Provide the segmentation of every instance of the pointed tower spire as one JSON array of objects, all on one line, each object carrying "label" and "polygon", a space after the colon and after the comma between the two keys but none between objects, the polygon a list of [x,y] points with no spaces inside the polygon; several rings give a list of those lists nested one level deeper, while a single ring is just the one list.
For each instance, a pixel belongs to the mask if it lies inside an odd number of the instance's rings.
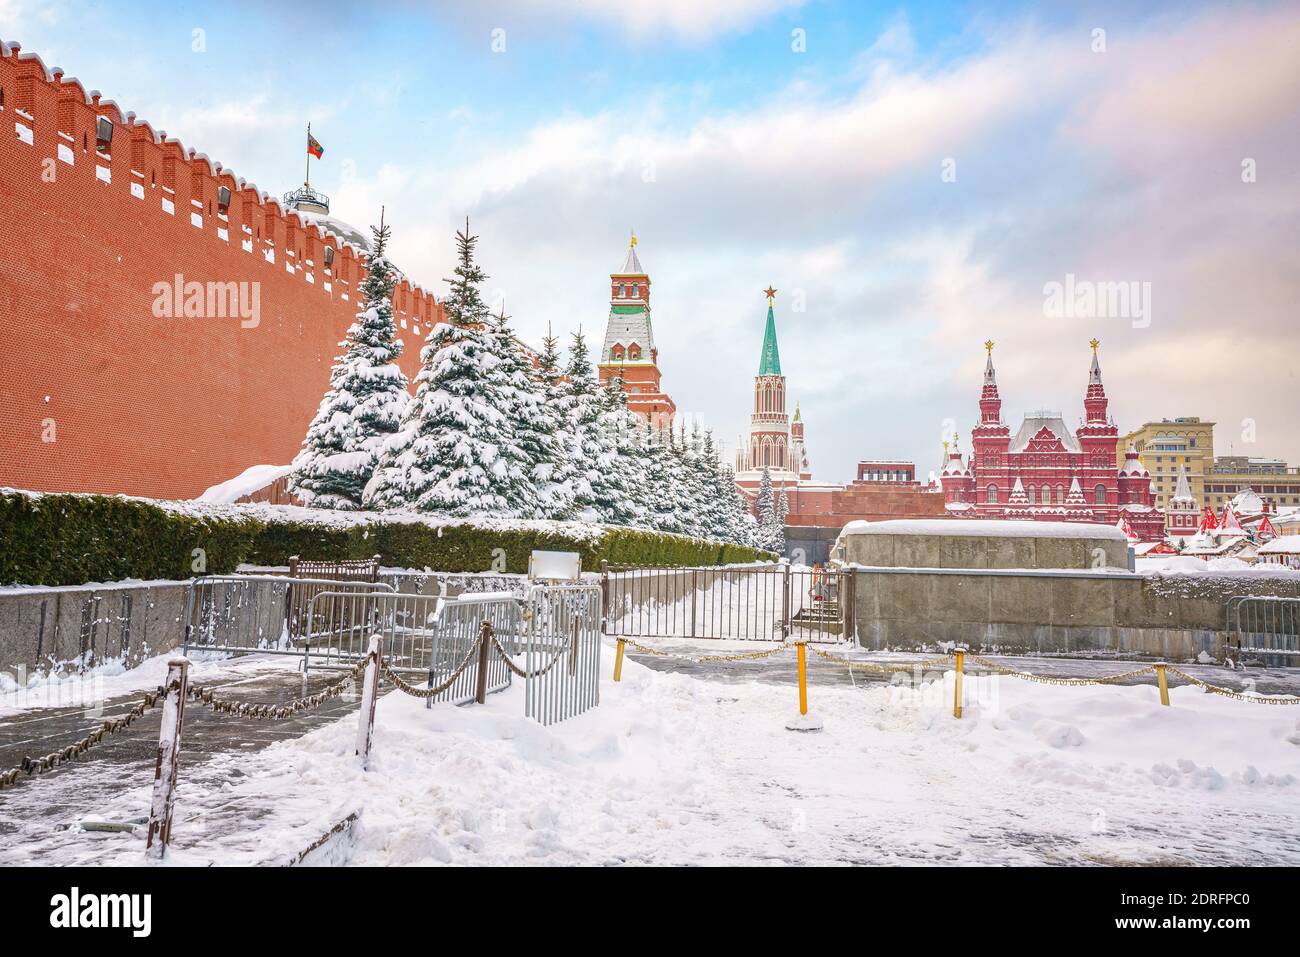
[{"label": "pointed tower spire", "polygon": [[1189,502],[1194,501],[1191,491],[1186,471],[1183,465],[1180,463],[1178,468],[1176,488],[1173,497],[1173,501],[1181,501],[1185,500]]},{"label": "pointed tower spire", "polygon": [[1091,424],[1105,424],[1107,420],[1107,410],[1108,402],[1103,386],[1097,351],[1100,341],[1094,337],[1089,343],[1092,349],[1092,355],[1089,376],[1089,382],[1085,398],[1086,423]]},{"label": "pointed tower spire", "polygon": [[765,292],[768,298],[768,306],[763,344],[758,375],[763,376],[771,375],[776,376],[782,375],[776,334],[773,305],[776,290],[770,287]]},{"label": "pointed tower spire", "polygon": [[992,358],[992,352],[994,343],[991,339],[983,343],[987,353],[986,365],[980,403],[982,424],[995,425],[999,424],[1001,420],[1001,405]]}]

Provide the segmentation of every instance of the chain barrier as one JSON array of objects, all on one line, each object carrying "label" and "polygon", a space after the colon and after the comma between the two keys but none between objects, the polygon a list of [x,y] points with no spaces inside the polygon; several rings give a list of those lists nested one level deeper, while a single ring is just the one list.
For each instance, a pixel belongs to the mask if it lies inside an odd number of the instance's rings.
[{"label": "chain barrier", "polygon": [[700,656],[691,656],[670,652],[644,645],[624,636],[618,636],[617,640],[625,642],[627,646],[647,654],[695,663],[728,662],[744,660],[754,660],[767,658],[794,648],[794,643],[786,641],[769,650],[728,654],[719,654]]},{"label": "chain barrier", "polygon": [[1259,704],[1274,705],[1293,705],[1300,704],[1300,697],[1293,696],[1275,697],[1252,695],[1213,685],[1192,676],[1171,665],[1167,665],[1167,670],[1188,682],[1202,688],[1207,692],[1238,700]]},{"label": "chain barrier", "polygon": [[566,646],[560,648],[547,665],[539,670],[529,673],[515,664],[493,631],[491,635],[493,643],[508,669],[516,676],[523,680],[527,680],[540,677],[548,673],[562,658],[570,649]]},{"label": "chain barrier", "polygon": [[949,664],[950,660],[948,656],[934,657],[915,662],[903,664],[880,664],[847,658],[818,648],[814,646],[809,646],[813,653],[824,659],[847,665],[850,669],[857,668],[880,673],[912,673],[919,668],[923,670]]},{"label": "chain barrier", "polygon": [[314,694],[293,700],[283,705],[275,705],[227,701],[216,697],[213,689],[204,686],[192,685],[188,688],[187,697],[219,714],[227,714],[253,719],[286,720],[306,711],[312,710],[341,695],[353,686],[372,659],[368,655],[359,661],[344,678],[332,685]]},{"label": "chain barrier", "polygon": [[1000,674],[1042,684],[1072,686],[1083,686],[1113,684],[1144,674],[1156,671],[1155,667],[1150,665],[1115,675],[1095,677],[1076,677],[1036,675],[1002,666],[989,659],[967,652],[966,657],[972,662]]},{"label": "chain barrier", "polygon": [[473,657],[478,650],[483,639],[482,632],[470,645],[465,656],[458,666],[444,682],[436,686],[427,688],[418,688],[406,681],[386,663],[383,666],[383,674],[398,690],[412,697],[423,699],[429,699],[448,690],[468,667]]},{"label": "chain barrier", "polygon": [[118,718],[105,720],[97,729],[67,747],[38,758],[24,757],[20,765],[0,773],[0,790],[12,788],[23,775],[30,777],[45,773],[79,757],[109,736],[130,728],[137,719],[156,707],[166,695],[166,686],[159,686],[156,690],[148,693],[125,714]]}]

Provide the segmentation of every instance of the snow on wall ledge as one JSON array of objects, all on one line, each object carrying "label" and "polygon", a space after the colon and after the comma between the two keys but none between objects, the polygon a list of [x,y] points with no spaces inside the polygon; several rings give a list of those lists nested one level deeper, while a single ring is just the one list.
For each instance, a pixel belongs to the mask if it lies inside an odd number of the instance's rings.
[{"label": "snow on wall ledge", "polygon": [[1105,524],[1061,522],[1001,520],[972,520],[919,519],[915,520],[890,520],[874,522],[859,520],[847,523],[840,535],[866,534],[875,535],[925,535],[959,537],[995,537],[1052,538],[1127,541],[1125,534],[1117,527]]}]

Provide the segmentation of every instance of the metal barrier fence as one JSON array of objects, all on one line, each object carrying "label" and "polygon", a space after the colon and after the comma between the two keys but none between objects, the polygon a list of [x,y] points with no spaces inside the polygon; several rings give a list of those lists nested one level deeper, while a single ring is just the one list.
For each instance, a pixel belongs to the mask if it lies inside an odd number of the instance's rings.
[{"label": "metal barrier fence", "polygon": [[[504,592],[463,594],[452,600],[442,596],[396,593],[388,583],[295,579],[277,576],[232,575],[204,577],[190,583],[183,650],[291,655],[303,659],[304,681],[310,668],[349,669],[366,656],[371,636],[382,638],[385,666],[409,680],[417,677],[430,689],[454,678],[449,686],[426,700],[461,703],[474,699],[482,666],[488,693],[510,687],[513,671],[526,679],[525,713],[547,725],[579,713],[598,704],[602,595],[597,585],[532,586],[524,599]],[[311,587],[300,625],[292,590]],[[485,621],[490,628],[492,646],[481,661],[477,654]]]},{"label": "metal barrier fence", "polygon": [[836,570],[809,569],[769,563],[749,566],[642,568],[602,565],[601,585],[605,609],[604,633],[611,636],[700,638],[780,641],[798,639],[819,642],[853,641],[856,637],[853,574]]},{"label": "metal barrier fence", "polygon": [[380,592],[392,592],[392,586],[377,582],[351,582],[323,579],[294,579],[272,575],[224,575],[193,579],[188,586],[184,624],[183,650],[187,655],[192,649],[233,653],[262,653],[300,655],[307,629],[296,609],[303,589],[330,588],[337,597],[340,618],[344,615],[343,605],[347,603],[353,626],[363,626],[366,609],[355,604],[359,595]]},{"label": "metal barrier fence", "polygon": [[[583,712],[599,703],[601,594],[598,585],[533,586],[524,600],[508,593],[465,594],[450,600],[436,596],[393,594],[340,595],[322,591],[310,603],[304,657],[314,666],[349,668],[366,655],[371,635],[381,637],[385,667],[407,679],[418,675],[429,689],[447,687],[426,696],[426,702],[466,703],[478,695],[480,668],[485,670],[484,692],[490,693],[510,687],[513,675],[525,680],[525,715],[549,725]],[[366,629],[352,623],[360,618],[372,622]],[[331,615],[340,607],[344,613],[338,620]]]},{"label": "metal barrier fence", "polygon": [[334,585],[343,582],[379,582],[380,556],[377,554],[368,559],[360,560],[304,560],[295,555],[289,558],[288,576],[296,582],[288,593],[289,634],[297,636],[303,632],[309,601],[318,591],[335,590]]},{"label": "metal barrier fence", "polygon": [[1261,658],[1264,664],[1294,666],[1300,653],[1300,598],[1261,596],[1239,596],[1230,599],[1227,608],[1227,628],[1240,655]]},{"label": "metal barrier fence", "polygon": [[[382,640],[385,665],[396,673],[425,678],[430,689],[462,669],[450,687],[429,697],[427,701],[462,703],[475,698],[480,660],[470,653],[477,648],[483,621],[504,638],[518,634],[523,616],[519,601],[512,597],[492,594],[463,595],[453,601],[436,596],[384,593],[321,592],[313,596],[308,606],[307,625],[308,636],[303,645],[305,667],[350,668],[367,654],[370,637],[377,634]],[[496,655],[487,661],[487,692],[499,691],[511,685],[511,675],[507,664]]]},{"label": "metal barrier fence", "polygon": [[594,585],[565,585],[561,586],[538,586],[530,589],[527,607],[527,633],[519,639],[524,660],[523,670],[527,675],[525,687],[525,714],[546,726],[567,719],[599,704],[602,602],[601,588]]}]

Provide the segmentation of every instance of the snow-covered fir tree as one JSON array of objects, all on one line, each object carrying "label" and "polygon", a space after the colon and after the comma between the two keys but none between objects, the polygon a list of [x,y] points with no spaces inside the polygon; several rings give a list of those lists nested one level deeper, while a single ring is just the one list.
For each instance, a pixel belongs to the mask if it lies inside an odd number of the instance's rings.
[{"label": "snow-covered fir tree", "polygon": [[366,264],[366,275],[359,287],[361,307],[341,346],[344,350],[332,367],[329,387],[312,421],[289,478],[289,490],[311,508],[361,509],[364,489],[371,478],[384,443],[397,431],[409,400],[407,380],[396,363],[404,347],[396,332],[391,301],[396,274],[385,255],[392,231],[382,221],[378,227],[372,227],[373,247]]},{"label": "snow-covered fir tree", "polygon": [[710,530],[710,537],[738,544],[746,544],[742,530],[736,526],[733,504],[742,511],[744,507],[732,476],[723,468],[711,430],[706,430],[702,441],[702,465],[707,491],[707,519]]},{"label": "snow-covered fir tree", "polygon": [[555,519],[567,519],[572,517],[574,509],[574,482],[576,467],[570,455],[573,440],[565,412],[567,400],[567,387],[561,367],[558,340],[548,329],[538,359],[536,381],[542,400],[542,412],[552,436],[553,460],[547,504],[547,517]]},{"label": "snow-covered fir tree", "polygon": [[642,452],[647,493],[647,523],[649,527],[659,531],[679,533],[684,529],[681,520],[681,503],[677,492],[676,479],[669,443],[670,432],[657,430],[646,420],[642,430]]},{"label": "snow-covered fir tree", "polygon": [[574,494],[574,507],[579,517],[591,521],[605,521],[616,509],[615,496],[608,480],[608,473],[613,467],[615,456],[612,442],[605,436],[601,421],[602,405],[584,336],[580,330],[574,334],[565,373],[567,381],[562,410],[566,420],[569,460],[573,470],[571,482]]},{"label": "snow-covered fir tree", "polygon": [[559,464],[566,454],[557,410],[547,406],[544,382],[535,374],[530,361],[511,331],[504,311],[490,323],[496,353],[501,361],[500,369],[503,391],[503,409],[514,432],[514,446],[522,455],[518,469],[511,468],[507,473],[512,479],[502,493],[511,503],[511,511],[522,518],[557,518],[568,510],[570,498],[557,481],[561,472]]},{"label": "snow-covered fir tree", "polygon": [[512,393],[508,370],[500,355],[493,320],[478,288],[488,278],[473,258],[478,237],[470,235],[468,221],[464,232],[457,232],[458,262],[443,306],[447,321],[435,326],[422,350],[416,393],[402,422],[400,433],[388,442],[366,494],[366,503],[378,508],[404,507],[459,516],[478,514],[514,516],[520,506],[515,492],[526,483],[525,455],[516,443],[514,429],[506,411]]},{"label": "snow-covered fir tree", "polygon": [[776,506],[772,481],[769,468],[764,467],[761,478],[757,504],[758,535],[756,544],[761,548],[776,551]]},{"label": "snow-covered fir tree", "polygon": [[785,529],[786,519],[789,513],[789,505],[784,484],[782,484],[776,503],[775,523],[773,533],[774,551],[781,555],[785,553]]},{"label": "snow-covered fir tree", "polygon": [[758,546],[758,528],[757,523],[747,504],[743,494],[735,483],[734,469],[725,463],[720,469],[721,477],[726,494],[727,533],[726,540],[748,546]]},{"label": "snow-covered fir tree", "polygon": [[610,447],[613,452],[612,464],[602,483],[604,488],[598,496],[611,504],[604,520],[616,524],[645,526],[649,516],[648,502],[649,490],[646,481],[646,464],[641,445],[640,419],[628,409],[626,394],[621,376],[610,378],[601,394],[601,409],[602,445]]}]

